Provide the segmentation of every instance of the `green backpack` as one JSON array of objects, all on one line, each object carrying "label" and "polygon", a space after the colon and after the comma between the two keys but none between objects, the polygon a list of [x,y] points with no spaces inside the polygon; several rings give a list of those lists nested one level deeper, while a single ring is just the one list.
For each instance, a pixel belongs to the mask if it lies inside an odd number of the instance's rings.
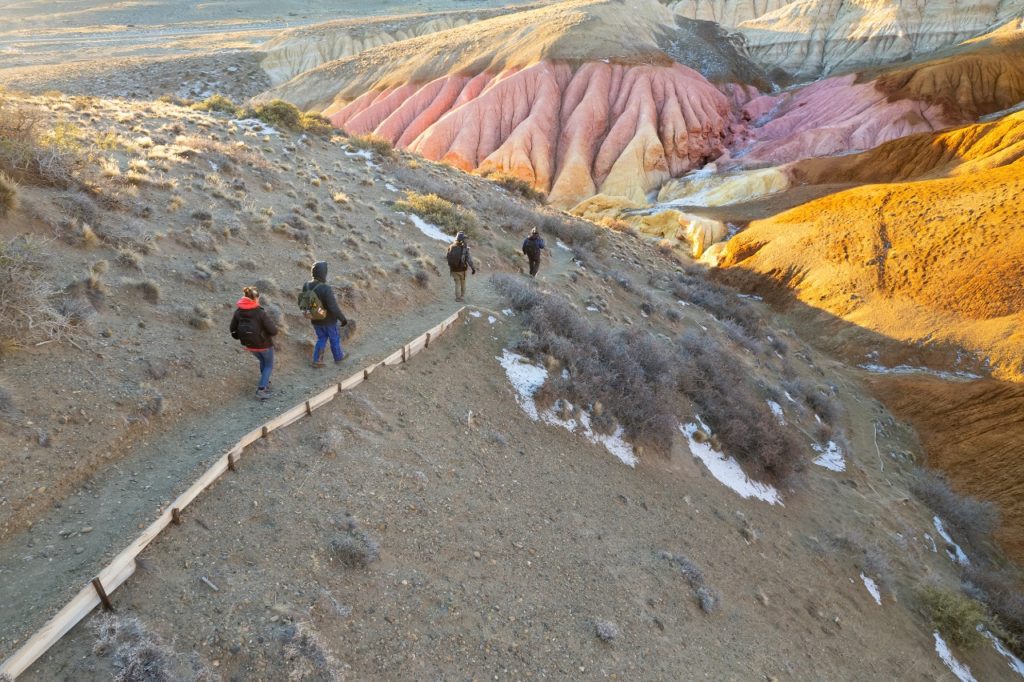
[{"label": "green backpack", "polygon": [[314,287],[304,286],[298,298],[298,305],[300,310],[306,319],[313,321],[317,321],[325,319],[328,314],[316,292]]}]

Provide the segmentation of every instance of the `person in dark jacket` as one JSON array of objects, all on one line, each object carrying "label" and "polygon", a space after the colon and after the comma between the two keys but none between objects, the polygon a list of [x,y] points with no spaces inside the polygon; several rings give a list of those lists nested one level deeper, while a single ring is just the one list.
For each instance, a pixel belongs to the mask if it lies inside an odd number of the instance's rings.
[{"label": "person in dark jacket", "polygon": [[242,296],[239,300],[230,324],[230,332],[232,337],[239,340],[244,347],[259,360],[260,378],[256,393],[257,400],[266,400],[269,396],[269,384],[274,362],[274,350],[272,337],[278,333],[278,328],[266,311],[260,306],[259,293],[255,287],[244,287]]},{"label": "person in dark jacket", "polygon": [[466,234],[460,230],[456,236],[455,241],[448,247],[446,255],[452,277],[455,283],[455,301],[460,302],[464,301],[467,268],[471,270],[474,275],[476,274],[476,266],[470,254]]},{"label": "person in dark jacket", "polygon": [[302,291],[313,289],[326,312],[326,316],[318,320],[311,320],[316,336],[311,365],[315,368],[321,368],[326,364],[321,361],[322,353],[329,342],[334,361],[337,365],[346,357],[340,341],[339,325],[346,326],[348,321],[337,302],[333,289],[326,281],[328,268],[327,262],[319,261],[313,265],[311,270],[312,280],[304,284]]},{"label": "person in dark jacket", "polygon": [[527,256],[529,263],[529,272],[531,277],[535,277],[539,270],[542,252],[545,248],[545,244],[536,227],[534,227],[527,238],[523,241],[522,252]]}]

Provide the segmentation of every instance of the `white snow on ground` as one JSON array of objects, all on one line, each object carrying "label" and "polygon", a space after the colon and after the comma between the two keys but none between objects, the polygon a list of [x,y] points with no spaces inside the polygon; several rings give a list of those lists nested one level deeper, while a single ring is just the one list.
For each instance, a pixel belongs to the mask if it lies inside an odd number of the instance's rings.
[{"label": "white snow on ground", "polygon": [[963,371],[951,372],[942,371],[919,367],[915,367],[907,365],[900,365],[893,367],[887,367],[876,364],[862,364],[857,366],[871,373],[884,374],[895,374],[899,375],[908,374],[925,374],[952,381],[959,381],[979,379],[983,377],[979,375]]},{"label": "white snow on ground", "polygon": [[574,406],[567,401],[559,400],[550,408],[540,414],[533,397],[536,392],[544,383],[548,374],[545,368],[529,363],[526,358],[503,348],[503,355],[498,359],[517,393],[517,402],[531,419],[564,428],[574,433],[580,434],[592,443],[602,445],[612,454],[629,467],[635,467],[638,460],[631,445],[622,438],[623,430],[620,425],[612,435],[600,434],[592,430],[590,414],[586,411],[582,411],[578,420],[574,418],[563,419],[557,415],[563,406],[568,414],[575,413]]},{"label": "white snow on ground", "polygon": [[[956,544],[945,528],[943,523],[939,516],[933,516],[933,523],[938,533],[948,544],[946,552],[950,559],[962,565],[966,565],[970,564],[970,560],[959,545]],[[949,550],[948,546],[953,546],[955,552]]]},{"label": "white snow on ground", "polygon": [[711,432],[698,417],[694,417],[698,422],[680,425],[680,430],[688,440],[690,449],[694,456],[701,460],[715,478],[745,499],[752,497],[773,504],[783,504],[780,494],[773,486],[752,480],[745,474],[736,460],[723,454],[715,452],[707,442],[701,443],[694,438],[694,434],[700,429]]},{"label": "white snow on ground", "polygon": [[251,118],[245,119],[233,119],[230,122],[247,131],[260,135],[275,135],[279,134],[275,128],[258,119]]},{"label": "white snow on ground", "polygon": [[587,306],[586,310],[590,312],[599,312],[599,308],[592,306]]},{"label": "white snow on ground", "polygon": [[561,241],[560,239],[556,239],[556,245],[557,247],[567,251],[571,251],[572,249]]},{"label": "white snow on ground", "polygon": [[510,308],[506,308],[501,311],[504,316],[510,317],[514,316],[514,311]]},{"label": "white snow on ground", "polygon": [[478,311],[474,310],[469,312],[470,315],[476,318],[480,318],[482,314]]},{"label": "white snow on ground", "polygon": [[689,304],[688,302],[681,300],[677,300],[677,303],[682,306],[688,306]]},{"label": "white snow on ground", "polygon": [[449,242],[453,238],[441,231],[439,227],[425,221],[417,215],[413,214],[401,214],[407,216],[420,231],[425,235],[430,238],[441,241]]},{"label": "white snow on ground", "polygon": [[492,315],[488,315],[487,319],[489,324],[493,325],[497,322],[497,318],[496,318]]},{"label": "white snow on ground", "polygon": [[937,547],[935,542],[933,538],[929,533],[925,532],[924,535],[924,539],[929,543],[931,551],[934,553],[937,553]]},{"label": "white snow on ground", "polygon": [[795,404],[796,400],[787,392],[789,391],[784,391],[785,396],[788,401]]},{"label": "white snow on ground", "polygon": [[344,152],[346,156],[351,157],[360,157],[368,161],[372,161],[374,155],[369,150],[363,149],[362,150],[350,151],[347,150]]},{"label": "white snow on ground", "polygon": [[739,293],[735,295],[740,298],[754,300],[759,301],[763,301],[762,297],[758,295],[751,295]]},{"label": "white snow on ground", "polygon": [[836,472],[842,472],[846,470],[846,466],[842,451],[834,441],[829,441],[824,447],[816,443],[811,446],[814,451],[820,453],[820,456],[813,461],[814,464]]},{"label": "white snow on ground", "polygon": [[768,400],[767,403],[771,411],[781,424],[786,424],[785,420],[783,410],[780,404],[772,400]]},{"label": "white snow on ground", "polygon": [[1009,665],[1012,670],[1022,677],[1024,677],[1024,662],[1007,649],[1000,640],[987,630],[982,629],[982,634],[991,641],[993,645],[1002,656],[1007,659]]},{"label": "white snow on ground", "polygon": [[970,670],[966,665],[962,664],[953,657],[952,653],[947,644],[937,630],[933,633],[935,641],[935,649],[941,659],[956,677],[962,682],[977,682]]},{"label": "white snow on ground", "polygon": [[877,604],[881,606],[881,593],[875,581],[871,578],[860,572],[860,577],[865,587]]},{"label": "white snow on ground", "polygon": [[399,192],[400,190],[396,187],[390,183],[385,183],[385,188],[390,191],[393,192]]}]

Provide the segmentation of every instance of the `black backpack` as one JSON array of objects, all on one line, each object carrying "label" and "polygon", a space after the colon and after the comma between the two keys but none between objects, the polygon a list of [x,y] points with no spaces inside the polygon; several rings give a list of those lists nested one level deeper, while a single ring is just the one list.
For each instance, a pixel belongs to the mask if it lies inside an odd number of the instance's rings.
[{"label": "black backpack", "polygon": [[538,240],[528,238],[523,248],[524,251],[530,260],[537,260],[540,256],[540,250]]},{"label": "black backpack", "polygon": [[451,247],[447,253],[447,261],[450,268],[454,270],[466,268],[466,259],[467,251],[465,245],[457,244]]},{"label": "black backpack", "polygon": [[237,328],[237,336],[242,345],[248,347],[259,347],[263,342],[262,338],[260,321],[257,317],[245,315],[240,315]]}]

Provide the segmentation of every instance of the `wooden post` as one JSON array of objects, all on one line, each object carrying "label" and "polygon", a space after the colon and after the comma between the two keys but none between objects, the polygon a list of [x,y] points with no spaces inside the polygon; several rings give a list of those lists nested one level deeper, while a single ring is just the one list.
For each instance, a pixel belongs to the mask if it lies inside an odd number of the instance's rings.
[{"label": "wooden post", "polygon": [[111,602],[99,578],[100,577],[94,577],[91,582],[99,597],[102,605],[105,610],[110,611],[114,610]]},{"label": "wooden post", "polygon": [[401,348],[401,358],[403,363],[407,360],[407,356],[406,347],[404,344]]},{"label": "wooden post", "polygon": [[269,432],[267,427],[265,424],[262,428],[262,437],[265,438],[267,437]]},{"label": "wooden post", "polygon": [[228,455],[228,469],[233,472],[236,471],[235,462],[233,453],[229,452]]},{"label": "wooden post", "polygon": [[368,380],[369,376],[369,369],[364,369],[363,373],[364,377],[364,380]]},{"label": "wooden post", "polygon": [[180,509],[176,508],[172,508],[171,512],[172,516],[172,520],[175,525],[181,525]]},{"label": "wooden post", "polygon": [[311,416],[312,414],[312,410],[309,399],[305,402],[306,412],[307,416]]},{"label": "wooden post", "polygon": [[424,348],[428,348],[429,346],[430,341],[431,337],[431,333],[427,332],[425,336],[425,341]]}]

